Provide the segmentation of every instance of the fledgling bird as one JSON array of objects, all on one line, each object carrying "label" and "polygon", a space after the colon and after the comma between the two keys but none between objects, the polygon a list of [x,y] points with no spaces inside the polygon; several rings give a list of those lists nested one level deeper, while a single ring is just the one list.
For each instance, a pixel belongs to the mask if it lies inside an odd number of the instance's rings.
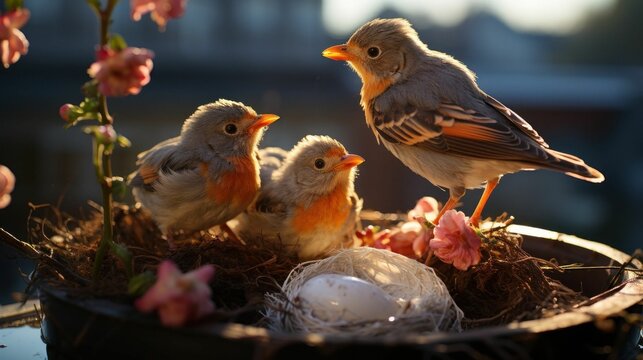
[{"label": "fledgling bird", "polygon": [[604,177],[599,171],[587,165],[578,157],[553,150],[531,126],[517,114],[478,87],[474,73],[463,64],[449,55],[429,49],[420,39],[408,20],[399,19],[375,19],[361,26],[350,38],[347,43],[330,47],[323,51],[322,55],[333,60],[347,61],[362,79],[361,102],[367,123],[378,140],[405,165],[434,184],[449,190],[449,199],[434,221],[437,222],[446,211],[456,206],[467,189],[477,188],[486,183],[485,190],[471,218],[472,224],[477,225],[487,200],[503,174],[524,170],[543,169],[555,170],[577,178],[596,183],[604,181]]},{"label": "fledgling bird", "polygon": [[221,99],[216,102],[200,106],[184,123],[179,137],[169,139],[138,155],[137,170],[129,177],[135,199],[151,212],[153,218],[172,246],[172,232],[179,230],[190,232],[208,229],[220,224],[223,230],[227,230],[225,223],[247,208],[254,200],[260,187],[259,166],[257,158],[258,144],[267,126],[278,119],[278,115],[268,114],[258,115],[252,108],[239,102]]},{"label": "fledgling bird", "polygon": [[297,254],[300,259],[310,259],[322,256],[333,250],[352,245],[353,238],[362,204],[354,189],[355,167],[365,161],[361,156],[349,154],[341,143],[327,136],[309,136],[302,139],[290,152],[277,148],[268,148],[260,150],[262,187],[255,203],[237,218],[238,223],[234,228],[244,240],[260,239],[284,244],[287,251]]}]

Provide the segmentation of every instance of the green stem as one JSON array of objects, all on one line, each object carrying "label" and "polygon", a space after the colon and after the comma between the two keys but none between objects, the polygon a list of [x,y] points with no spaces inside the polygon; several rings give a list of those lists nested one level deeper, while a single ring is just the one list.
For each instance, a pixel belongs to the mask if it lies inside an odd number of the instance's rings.
[{"label": "green stem", "polygon": [[107,251],[111,246],[113,242],[112,208],[113,203],[111,191],[111,185],[103,179],[101,185],[103,200],[103,231],[102,238],[99,244],[94,262],[92,277],[95,281],[97,279],[100,272],[100,268]]},{"label": "green stem", "polygon": [[113,10],[119,0],[108,0],[107,4],[104,10],[101,11],[99,17],[101,22],[100,37],[100,43],[101,47],[107,44],[108,40],[108,33],[109,27],[111,23],[111,18]]},{"label": "green stem", "polygon": [[105,145],[99,143],[93,138],[93,162],[97,178],[101,188],[103,200],[103,230],[102,235],[93,264],[92,276],[95,281],[100,273],[100,268],[104,258],[113,241],[112,214],[112,204],[111,187],[106,179],[111,178],[111,173],[108,178],[105,170],[106,166],[111,172],[110,159],[105,157]]},{"label": "green stem", "polygon": [[[112,213],[113,203],[111,183],[112,174],[111,161],[111,149],[107,151],[105,145],[98,145],[95,141],[94,150],[94,163],[96,170],[98,181],[101,186],[103,201],[103,228],[102,237],[98,247],[94,261],[92,275],[95,282],[97,280],[103,260],[107,252],[113,243],[113,215]],[[90,5],[96,10],[100,23],[100,46],[102,47],[106,45],[108,41],[110,23],[113,10],[118,0],[108,0],[105,9],[101,10],[90,2]],[[108,111],[107,104],[107,98],[103,95],[99,95],[99,109],[101,116],[101,125],[110,125],[114,122]]]}]

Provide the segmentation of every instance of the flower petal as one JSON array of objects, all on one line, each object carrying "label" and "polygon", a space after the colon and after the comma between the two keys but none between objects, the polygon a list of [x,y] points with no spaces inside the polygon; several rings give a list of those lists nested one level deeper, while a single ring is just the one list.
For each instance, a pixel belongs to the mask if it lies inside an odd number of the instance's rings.
[{"label": "flower petal", "polygon": [[469,226],[467,217],[461,212],[453,210],[449,210],[444,214],[439,223],[434,230],[434,238],[430,240],[429,247],[434,250],[435,255],[443,262],[453,264],[457,269],[465,271],[471,266],[479,263],[481,256],[480,252],[481,240],[474,230]]}]

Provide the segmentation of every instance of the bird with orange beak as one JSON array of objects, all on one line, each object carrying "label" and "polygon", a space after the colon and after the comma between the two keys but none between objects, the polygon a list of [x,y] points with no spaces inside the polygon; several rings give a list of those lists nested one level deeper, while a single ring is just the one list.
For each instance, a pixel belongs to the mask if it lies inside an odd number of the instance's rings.
[{"label": "bird with orange beak", "polygon": [[378,140],[405,165],[434,184],[449,190],[449,199],[434,220],[435,224],[446,211],[455,207],[467,189],[477,188],[486,184],[485,190],[470,219],[472,224],[478,225],[485,204],[503,174],[516,172],[521,170],[550,169],[593,183],[603,182],[604,177],[599,171],[587,165],[578,157],[551,149],[539,134],[520,116],[478,87],[474,73],[463,64],[449,55],[430,49],[421,41],[409,22],[404,19],[375,19],[361,26],[345,44],[329,47],[321,55],[334,60],[347,61],[362,79],[361,100],[367,123]]},{"label": "bird with orange beak", "polygon": [[238,102],[221,99],[216,102],[200,106],[184,123],[179,136],[162,142],[138,155],[138,169],[129,177],[135,199],[147,208],[172,246],[172,233],[181,230],[189,233],[221,225],[224,230],[228,230],[225,223],[247,208],[254,200],[260,187],[259,164],[257,157],[258,145],[265,128],[280,117],[272,114],[259,115],[250,107]]},{"label": "bird with orange beak", "polygon": [[365,160],[361,156],[349,154],[341,143],[327,136],[308,136],[304,137],[290,152],[277,148],[267,148],[260,151],[263,184],[256,202],[236,219],[238,223],[234,228],[245,241],[259,240],[283,244],[287,252],[295,254],[302,260],[318,258],[334,250],[352,246],[355,230],[362,204],[354,190],[355,168]]}]

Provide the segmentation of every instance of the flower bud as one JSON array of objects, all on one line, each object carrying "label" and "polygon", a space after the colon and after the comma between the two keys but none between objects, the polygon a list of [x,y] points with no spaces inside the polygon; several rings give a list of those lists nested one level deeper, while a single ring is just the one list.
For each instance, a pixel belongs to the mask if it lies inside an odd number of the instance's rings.
[{"label": "flower bud", "polygon": [[67,122],[71,122],[75,121],[72,118],[74,114],[74,110],[75,106],[71,104],[67,103],[66,103],[59,108],[59,114],[61,118]]},{"label": "flower bud", "polygon": [[116,141],[118,136],[114,129],[112,125],[102,125],[97,127],[96,126],[95,134],[96,140],[100,143],[107,145],[112,144]]},{"label": "flower bud", "polygon": [[15,185],[15,177],[9,168],[8,168],[0,164],[0,209],[4,208],[10,204],[11,198],[10,194],[13,190]]}]

